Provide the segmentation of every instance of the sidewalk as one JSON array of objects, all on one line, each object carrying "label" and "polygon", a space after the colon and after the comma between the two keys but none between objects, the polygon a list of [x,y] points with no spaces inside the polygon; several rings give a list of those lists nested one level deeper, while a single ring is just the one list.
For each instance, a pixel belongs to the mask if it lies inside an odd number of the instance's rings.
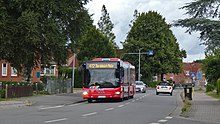
[{"label": "sidewalk", "polygon": [[207,122],[220,123],[220,101],[216,99],[206,95],[204,92],[195,92],[193,95],[193,97],[191,103],[192,103],[191,110],[187,113],[189,117],[190,118],[195,120]]},{"label": "sidewalk", "polygon": [[58,94],[54,95],[49,95],[35,96],[27,97],[17,98],[12,100],[6,101],[0,101],[0,110],[2,109],[19,108],[17,107],[28,106],[49,106],[64,105],[77,103],[85,101],[82,97],[81,94],[82,91],[77,91],[73,93]]}]

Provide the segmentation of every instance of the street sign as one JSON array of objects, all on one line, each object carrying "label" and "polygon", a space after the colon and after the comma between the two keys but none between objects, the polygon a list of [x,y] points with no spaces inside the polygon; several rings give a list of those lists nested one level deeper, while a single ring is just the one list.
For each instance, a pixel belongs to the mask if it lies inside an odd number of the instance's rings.
[{"label": "street sign", "polygon": [[154,54],[153,51],[154,50],[148,50],[148,55],[152,56]]},{"label": "street sign", "polygon": [[196,75],[196,73],[194,72],[190,72],[190,76],[193,77],[197,76]]},{"label": "street sign", "polygon": [[198,72],[197,78],[200,79],[202,78],[202,76],[201,72]]}]

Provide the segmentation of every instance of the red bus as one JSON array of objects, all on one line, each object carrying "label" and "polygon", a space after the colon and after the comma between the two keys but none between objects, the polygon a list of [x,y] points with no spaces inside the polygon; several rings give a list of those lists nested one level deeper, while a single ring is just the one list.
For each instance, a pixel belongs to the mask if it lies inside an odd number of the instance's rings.
[{"label": "red bus", "polygon": [[135,93],[135,67],[128,62],[124,62],[121,60],[117,58],[97,58],[90,61],[86,62],[82,64],[80,68],[82,76],[83,88],[83,98],[88,100],[89,104],[90,103],[94,100],[105,99],[116,99],[122,102],[124,98],[133,98]]}]

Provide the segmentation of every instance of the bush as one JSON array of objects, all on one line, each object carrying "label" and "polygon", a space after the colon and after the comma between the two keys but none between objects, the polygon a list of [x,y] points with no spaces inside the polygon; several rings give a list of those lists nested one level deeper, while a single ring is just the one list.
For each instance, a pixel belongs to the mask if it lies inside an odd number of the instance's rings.
[{"label": "bush", "polygon": [[4,89],[0,89],[0,98],[5,98],[5,90]]},{"label": "bush", "polygon": [[217,88],[216,86],[217,90],[217,93],[219,96],[220,92],[220,78],[219,78],[216,83]]},{"label": "bush", "polygon": [[10,86],[26,86],[32,84],[28,82],[17,82],[7,81],[3,81],[2,84],[4,87],[7,83],[9,87]]},{"label": "bush", "polygon": [[39,91],[38,93],[40,94],[49,95],[51,94],[47,91],[43,90],[44,91]]},{"label": "bush", "polygon": [[153,82],[149,82],[147,83],[148,87],[152,87],[155,88],[156,86],[157,85],[158,85],[160,81],[151,81]]},{"label": "bush", "polygon": [[188,112],[189,111],[192,104],[191,103],[188,99],[185,99],[183,105],[182,110],[182,114],[184,112]]},{"label": "bush", "polygon": [[45,87],[45,84],[44,83],[36,82],[32,84],[33,88],[34,91],[38,90],[39,91],[43,91]]},{"label": "bush", "polygon": [[75,78],[74,83],[74,88],[82,88],[82,78],[80,73],[78,69],[77,70],[76,68],[74,73],[75,75],[74,80]]},{"label": "bush", "polygon": [[206,86],[206,92],[210,92],[214,90],[215,88],[216,87],[212,84],[208,83]]}]

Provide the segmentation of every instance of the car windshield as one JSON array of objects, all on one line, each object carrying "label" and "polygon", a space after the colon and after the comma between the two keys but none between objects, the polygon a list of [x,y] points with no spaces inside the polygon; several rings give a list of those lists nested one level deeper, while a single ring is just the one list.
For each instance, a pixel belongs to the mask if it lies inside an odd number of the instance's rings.
[{"label": "car windshield", "polygon": [[90,81],[89,86],[99,86],[101,88],[105,88],[118,87],[120,85],[119,80],[119,79],[115,77],[115,69],[91,69],[89,70],[91,78]]},{"label": "car windshield", "polygon": [[165,86],[171,86],[171,84],[167,82],[162,82],[158,85]]},{"label": "car windshield", "polygon": [[143,83],[139,82],[134,83],[137,85],[143,85]]}]

